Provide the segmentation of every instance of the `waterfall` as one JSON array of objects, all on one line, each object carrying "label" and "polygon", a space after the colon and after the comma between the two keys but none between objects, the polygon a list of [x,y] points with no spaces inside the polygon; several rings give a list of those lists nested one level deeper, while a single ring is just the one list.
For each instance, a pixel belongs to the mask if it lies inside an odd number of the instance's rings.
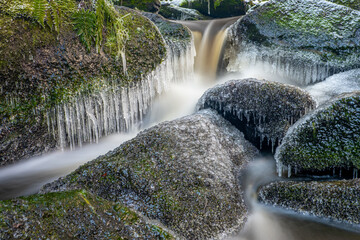
[{"label": "waterfall", "polygon": [[47,113],[47,118],[48,128],[57,139],[58,145],[61,150],[69,146],[72,149],[85,143],[89,143],[98,142],[101,137],[114,133],[127,132],[136,128],[141,124],[144,114],[147,113],[156,96],[167,90],[169,84],[175,82],[180,82],[191,81],[193,78],[193,68],[195,52],[193,41],[186,46],[175,44],[167,47],[167,58],[155,70],[141,78],[141,80],[127,87],[110,86],[103,90],[88,94],[80,94],[69,102],[60,104]]},{"label": "waterfall", "polygon": [[223,45],[227,35],[227,31],[228,27],[236,21],[240,17],[234,17],[230,18],[219,19],[215,21],[208,20],[198,21],[177,21],[188,27],[193,33],[195,40],[195,44],[197,51],[195,62],[195,71],[199,77],[203,78],[205,82],[214,82],[216,78],[219,62],[222,56]]}]

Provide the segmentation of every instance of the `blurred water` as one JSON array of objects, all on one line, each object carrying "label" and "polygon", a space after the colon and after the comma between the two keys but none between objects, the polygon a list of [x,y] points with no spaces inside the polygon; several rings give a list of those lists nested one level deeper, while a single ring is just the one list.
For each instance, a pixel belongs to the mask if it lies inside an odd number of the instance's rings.
[{"label": "blurred water", "polygon": [[[246,192],[246,202],[251,212],[243,231],[227,239],[232,240],[342,240],[360,240],[360,234],[340,224],[333,225],[321,219],[308,216],[304,216],[291,212],[261,205],[257,201],[257,190],[260,185],[276,180],[274,159],[263,157],[256,160],[249,168],[242,180],[242,187]],[[0,198],[5,199],[35,193],[44,184],[69,173],[81,165],[115,148],[125,141],[135,136],[137,132],[126,134],[117,134],[100,139],[99,144],[86,145],[74,151],[56,152],[8,166],[0,169]],[[198,75],[193,82],[173,83],[169,84],[167,93],[157,98],[150,112],[144,120],[143,127],[148,127],[163,121],[170,120],[192,113],[198,100],[205,90],[218,83],[224,82],[230,79],[238,79],[250,77],[262,78],[292,84],[286,79],[271,72],[267,72],[265,67],[251,66],[244,67],[245,71],[223,77],[215,82],[213,78],[216,73],[214,59],[210,60],[212,68],[206,75],[207,64],[200,63],[202,70],[197,70]],[[326,101],[331,96],[355,89],[360,89],[359,82],[355,80],[358,79],[360,69],[332,76],[325,81],[305,88],[320,102]],[[221,20],[217,22],[201,21],[197,23],[188,22],[188,26],[192,28],[197,39],[197,50],[207,46],[203,52],[207,54],[215,48],[218,53],[217,60],[220,56],[224,36],[219,37],[217,30],[222,33],[226,32],[226,26],[235,21],[235,18],[228,21]],[[210,57],[198,56],[198,59],[205,59]],[[205,35],[209,39],[202,39]],[[211,29],[207,29],[210,25]]]}]

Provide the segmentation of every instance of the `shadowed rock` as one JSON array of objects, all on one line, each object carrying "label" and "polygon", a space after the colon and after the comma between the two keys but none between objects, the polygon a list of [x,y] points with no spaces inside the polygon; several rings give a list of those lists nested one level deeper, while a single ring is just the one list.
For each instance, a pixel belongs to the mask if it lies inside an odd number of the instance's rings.
[{"label": "shadowed rock", "polygon": [[222,115],[245,134],[245,138],[260,148],[274,148],[283,138],[291,124],[302,116],[309,110],[315,107],[315,103],[309,94],[299,88],[285,84],[263,80],[251,79],[244,79],[242,80],[233,80],[216,86],[206,91],[197,104],[197,109],[212,108]]}]

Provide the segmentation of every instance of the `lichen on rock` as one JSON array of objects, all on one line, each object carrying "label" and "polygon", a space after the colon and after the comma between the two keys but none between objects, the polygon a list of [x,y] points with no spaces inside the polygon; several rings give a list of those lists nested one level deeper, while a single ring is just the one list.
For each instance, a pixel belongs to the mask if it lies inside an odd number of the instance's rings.
[{"label": "lichen on rock", "polygon": [[249,65],[260,64],[268,66],[268,70],[281,76],[299,85],[306,85],[310,83],[321,81],[332,74],[360,67],[360,12],[344,6],[335,4],[324,0],[297,0],[291,1],[279,0],[267,2],[256,8],[241,19],[230,28],[227,46],[225,52],[225,60],[228,71],[241,71]]},{"label": "lichen on rock", "polygon": [[261,188],[259,192],[259,198],[260,202],[270,205],[274,205],[280,207],[293,210],[300,213],[314,215],[318,217],[356,225],[360,224],[360,206],[359,202],[360,196],[360,182],[358,178],[354,180],[330,181],[317,181],[305,182],[283,181],[272,183]]},{"label": "lichen on rock", "polygon": [[201,109],[212,108],[222,115],[245,134],[245,138],[260,148],[274,150],[275,145],[279,143],[285,135],[289,127],[298,119],[316,106],[315,102],[309,94],[299,88],[292,86],[280,83],[263,80],[251,79],[245,79],[241,80],[232,80],[214,87],[206,91],[198,102],[197,109]]},{"label": "lichen on rock", "polygon": [[133,139],[123,144],[118,148],[81,167],[71,174],[44,187],[42,192],[67,190],[77,188],[84,188],[108,200],[120,202],[139,211],[150,218],[158,220],[170,229],[188,239],[208,239],[242,224],[248,214],[240,193],[237,177],[238,171],[245,166],[257,153],[256,148],[246,141],[238,130],[220,116],[214,112],[207,110],[172,121],[162,123],[140,133]]},{"label": "lichen on rock", "polygon": [[131,239],[135,238],[146,239],[175,239],[176,236],[172,235],[160,226],[154,224],[140,214],[132,210],[121,204],[108,201],[83,190],[56,193],[50,193],[42,195],[35,195],[4,201],[0,201],[0,238],[5,239],[69,239],[73,238],[80,239]]},{"label": "lichen on rock", "polygon": [[[181,80],[191,75],[193,51],[191,35],[187,29],[178,24],[161,22],[164,26],[173,25],[166,32],[167,36],[162,36],[158,28],[152,22],[137,11],[112,6],[107,0],[91,1],[82,1],[80,5],[74,0],[64,0],[50,1],[55,6],[48,6],[48,1],[42,2],[46,8],[44,19],[34,12],[35,0],[0,2],[0,38],[5,40],[0,42],[2,50],[0,54],[0,76],[3,80],[0,85],[0,108],[1,118],[0,146],[1,165],[13,162],[59,148],[80,146],[84,142],[96,142],[103,135],[127,130],[143,116],[154,98],[165,89],[166,81],[174,81],[175,74]],[[53,24],[53,10],[58,10],[61,22],[57,27]],[[123,47],[119,46],[116,39],[123,34]],[[180,43],[168,46],[175,39]],[[98,6],[103,6],[102,11],[95,11]],[[175,62],[179,69],[174,69]],[[116,33],[121,27],[122,31]]]},{"label": "lichen on rock", "polygon": [[293,169],[297,169],[298,172],[307,171],[321,172],[326,171],[332,172],[336,168],[336,175],[341,175],[341,169],[353,168],[360,169],[360,92],[352,92],[354,93],[345,94],[323,105],[314,111],[305,116],[292,126],[285,137],[282,144],[276,151],[275,158],[277,162],[279,175],[283,166],[289,166]]}]

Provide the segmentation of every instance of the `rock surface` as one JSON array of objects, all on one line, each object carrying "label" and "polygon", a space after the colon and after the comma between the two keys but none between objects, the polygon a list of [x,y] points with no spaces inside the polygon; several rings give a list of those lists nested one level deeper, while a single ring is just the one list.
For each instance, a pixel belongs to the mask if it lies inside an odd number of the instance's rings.
[{"label": "rock surface", "polygon": [[191,9],[180,7],[176,5],[167,3],[168,4],[162,4],[159,14],[168,19],[175,20],[192,20],[190,21],[199,20],[204,20],[208,18],[196,10],[195,9]]},{"label": "rock surface", "polygon": [[263,80],[251,79],[244,79],[242,80],[233,80],[216,86],[206,91],[198,102],[197,109],[202,109],[211,108],[216,110],[240,130],[245,134],[245,138],[260,148],[274,147],[285,135],[288,129],[292,124],[309,110],[315,107],[315,103],[309,94],[299,88],[285,84]]},{"label": "rock surface", "polygon": [[292,1],[280,0],[277,1],[269,1],[250,12],[230,28],[227,46],[225,52],[225,64],[229,71],[244,71],[248,66],[259,64],[269,72],[277,74],[299,85],[306,85],[313,82],[321,81],[332,74],[360,67],[360,12],[345,6],[339,5],[323,0],[296,0]]},{"label": "rock surface", "polygon": [[[170,64],[189,55],[187,50],[192,43],[191,35],[188,29],[178,24],[162,21],[159,29],[148,19],[144,17],[137,11],[125,8],[114,7],[106,0],[99,0],[93,4],[86,0],[78,5],[75,0],[65,1],[63,5],[45,6],[48,11],[61,10],[61,23],[58,27],[49,20],[39,20],[33,4],[35,0],[0,2],[0,39],[4,39],[0,44],[2,50],[0,54],[0,90],[0,126],[0,165],[8,164],[59,148],[80,146],[84,142],[95,142],[103,135],[123,131],[135,122],[134,117],[143,114],[154,97],[163,90],[163,78],[172,81],[173,77],[169,75],[163,77],[158,73],[168,68],[175,74],[180,75]],[[114,46],[112,31],[103,31],[101,36],[95,35],[94,22],[79,21],[88,14],[89,19],[101,21],[101,16],[95,16],[95,7],[105,4],[103,15],[104,19],[113,18],[119,20],[125,35],[124,60]],[[114,27],[111,22],[103,20],[103,28],[109,30]],[[182,72],[188,72],[188,67],[177,64],[181,70],[181,76],[188,76]],[[98,37],[85,38],[88,31]],[[156,77],[156,86],[151,85]],[[169,54],[174,56],[170,61]],[[165,34],[163,37],[159,30]]]},{"label": "rock surface", "polygon": [[175,239],[176,236],[173,236],[161,227],[152,223],[146,218],[119,203],[113,203],[82,190],[80,191],[74,191],[58,193],[50,193],[43,195],[36,195],[4,201],[0,201],[0,238],[4,240],[9,239],[136,239]]},{"label": "rock surface", "polygon": [[247,215],[247,211],[241,196],[237,177],[238,171],[246,166],[257,152],[256,148],[246,141],[238,130],[220,116],[209,110],[205,110],[195,114],[172,121],[162,123],[140,133],[133,139],[123,144],[113,151],[81,167],[71,174],[44,187],[42,192],[57,191],[80,188],[84,188],[108,200],[120,202],[139,211],[150,218],[159,220],[167,227],[188,239],[207,239],[216,237],[217,235],[242,224]]},{"label": "rock surface", "polygon": [[292,126],[285,137],[282,144],[276,151],[275,158],[277,162],[278,172],[281,173],[282,166],[289,166],[293,169],[296,168],[299,173],[302,171],[328,171],[331,173],[336,170],[336,175],[341,175],[341,168],[349,169],[350,178],[355,170],[360,168],[360,92],[354,92],[352,93],[343,95],[340,97],[331,101],[305,116]]},{"label": "rock surface", "polygon": [[136,8],[147,12],[159,12],[161,5],[160,0],[119,0],[115,1],[115,5],[116,4],[132,8]]},{"label": "rock surface", "polygon": [[337,221],[345,222],[356,225],[360,224],[360,205],[359,201],[360,197],[360,182],[359,178],[354,180],[331,181],[325,182],[318,182],[314,181],[310,182],[294,182],[292,181],[272,183],[261,188],[259,194],[259,200],[266,204],[278,206],[296,211],[302,213],[314,215],[319,217]]},{"label": "rock surface", "polygon": [[346,6],[352,8],[352,9],[360,11],[360,2],[356,0],[328,0],[326,1],[332,2],[337,4]]},{"label": "rock surface", "polygon": [[245,14],[247,9],[246,2],[243,0],[190,0],[186,0],[179,6],[184,7],[185,7],[198,10],[200,13],[216,18],[221,18],[237,16],[243,15]]}]

